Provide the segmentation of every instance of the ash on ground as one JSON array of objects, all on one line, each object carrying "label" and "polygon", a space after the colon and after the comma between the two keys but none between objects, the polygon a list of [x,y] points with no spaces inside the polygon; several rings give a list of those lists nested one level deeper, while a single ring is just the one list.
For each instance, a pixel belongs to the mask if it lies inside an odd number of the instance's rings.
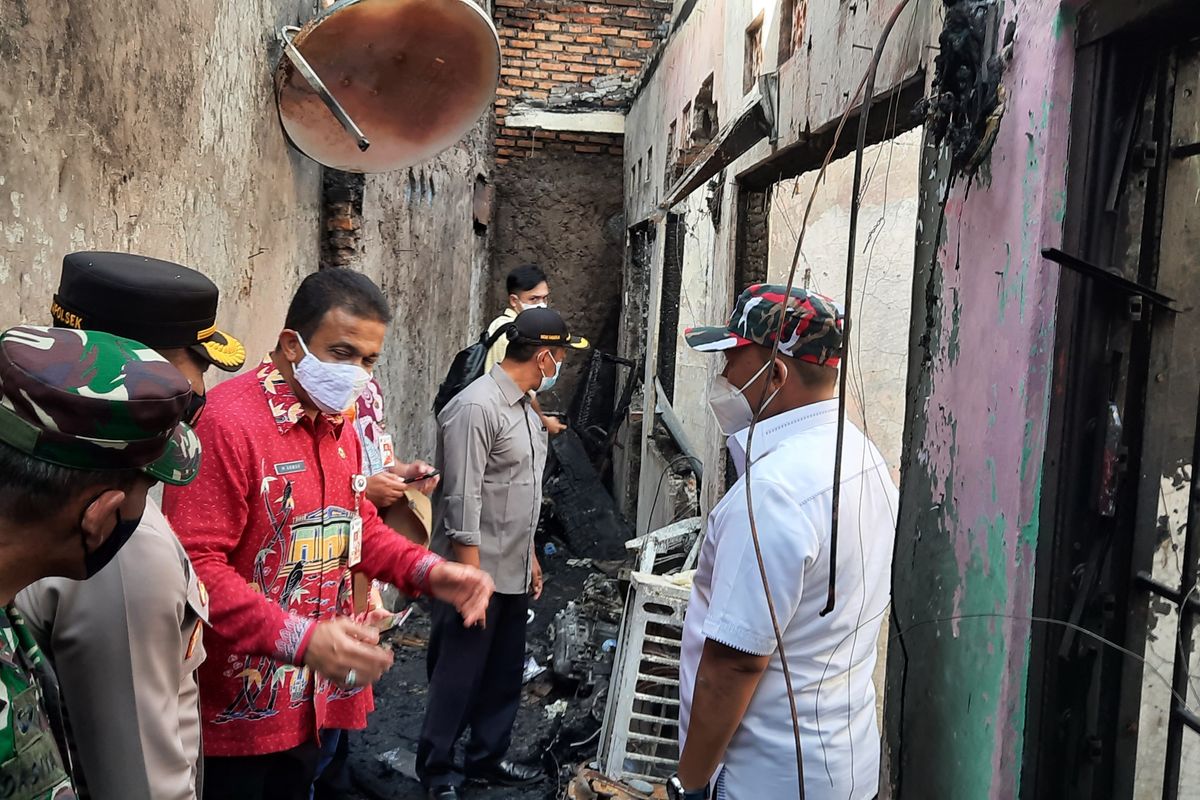
[{"label": "ash on ground", "polygon": [[[563,549],[548,555],[543,549],[539,555],[547,579],[542,599],[530,602],[534,617],[527,630],[527,654],[546,670],[526,683],[509,754],[513,760],[544,767],[547,776],[540,784],[524,789],[467,787],[464,796],[480,800],[552,800],[559,797],[579,764],[596,758],[625,591],[615,575],[620,565],[570,557]],[[376,708],[366,730],[352,735],[350,763],[357,792],[345,800],[422,800],[426,795],[414,775],[417,740],[424,716],[427,686],[426,655],[430,615],[420,602],[403,628],[389,634],[396,656],[394,666],[375,687]]]}]

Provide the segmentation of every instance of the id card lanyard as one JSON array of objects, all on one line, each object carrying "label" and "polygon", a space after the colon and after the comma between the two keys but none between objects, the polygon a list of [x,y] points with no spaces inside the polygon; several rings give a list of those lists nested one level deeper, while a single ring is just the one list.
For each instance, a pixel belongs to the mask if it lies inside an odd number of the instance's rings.
[{"label": "id card lanyard", "polygon": [[362,548],[363,522],[361,514],[361,500],[367,486],[367,478],[361,474],[354,474],[351,479],[351,486],[354,497],[355,506],[350,521],[349,539],[347,565],[351,570],[362,561]]}]

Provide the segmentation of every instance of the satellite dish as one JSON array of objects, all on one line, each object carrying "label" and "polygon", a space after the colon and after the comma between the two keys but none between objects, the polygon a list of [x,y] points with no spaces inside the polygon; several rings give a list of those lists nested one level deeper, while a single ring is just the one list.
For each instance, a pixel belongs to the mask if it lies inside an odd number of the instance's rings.
[{"label": "satellite dish", "polygon": [[293,145],[312,160],[343,171],[369,173],[397,170],[425,160],[458,142],[492,104],[499,78],[500,47],[496,29],[487,14],[470,0],[341,0],[300,28],[283,28],[284,51],[275,73],[277,107],[285,133]]}]

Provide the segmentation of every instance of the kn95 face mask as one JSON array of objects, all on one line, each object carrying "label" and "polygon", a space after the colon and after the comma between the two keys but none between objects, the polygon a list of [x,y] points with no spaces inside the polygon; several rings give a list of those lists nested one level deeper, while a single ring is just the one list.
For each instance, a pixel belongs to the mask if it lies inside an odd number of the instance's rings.
[{"label": "kn95 face mask", "polygon": [[302,337],[296,335],[305,355],[293,370],[297,381],[320,411],[329,414],[341,414],[352,406],[370,381],[370,374],[359,365],[321,361],[310,352]]}]

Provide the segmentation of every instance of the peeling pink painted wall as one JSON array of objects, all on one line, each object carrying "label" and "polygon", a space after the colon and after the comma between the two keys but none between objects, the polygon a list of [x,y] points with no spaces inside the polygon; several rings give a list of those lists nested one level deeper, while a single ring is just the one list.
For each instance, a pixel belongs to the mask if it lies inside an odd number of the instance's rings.
[{"label": "peeling pink painted wall", "polygon": [[[893,646],[889,671],[889,745],[893,779],[900,776],[899,797],[1013,798],[1018,792],[1022,756],[1031,612],[1046,423],[1048,419],[1058,268],[1041,258],[1040,249],[1061,242],[1074,58],[1074,10],[1053,0],[1005,2],[1002,25],[1015,18],[1018,30],[1013,60],[1003,81],[1008,102],[990,160],[972,186],[960,182],[951,189],[939,238],[939,204],[946,190],[938,153],[927,148],[917,267],[932,283],[916,295],[911,387],[916,396],[907,426],[909,442],[898,545],[895,596],[909,660],[901,719],[902,651]],[[932,247],[936,247],[936,265],[928,263]]]}]

